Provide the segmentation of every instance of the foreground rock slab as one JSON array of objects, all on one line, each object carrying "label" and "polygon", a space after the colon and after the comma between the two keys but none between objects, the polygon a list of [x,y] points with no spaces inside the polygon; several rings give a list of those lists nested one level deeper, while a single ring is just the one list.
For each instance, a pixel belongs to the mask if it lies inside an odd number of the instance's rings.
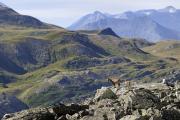
[{"label": "foreground rock slab", "polygon": [[58,104],[47,108],[34,108],[16,113],[10,114],[6,114],[3,118],[3,120],[180,120],[180,104],[179,95],[180,91],[179,87],[169,88],[165,87],[163,90],[162,84],[160,88],[156,87],[148,89],[142,88],[134,88],[130,90],[124,90],[122,94],[117,94],[116,90],[112,87],[104,87],[101,89],[97,90],[96,94],[94,98],[90,98],[84,101],[81,105],[75,104],[66,105],[62,104]]},{"label": "foreground rock slab", "polygon": [[27,110],[22,111],[17,113],[9,114],[4,115],[4,116],[2,120],[64,120],[68,115],[70,116],[75,114],[76,113],[81,112],[81,114],[85,114],[85,110],[89,108],[89,106],[87,105],[83,105],[73,104],[66,106],[63,104],[58,104],[50,107],[44,108],[34,108]]}]

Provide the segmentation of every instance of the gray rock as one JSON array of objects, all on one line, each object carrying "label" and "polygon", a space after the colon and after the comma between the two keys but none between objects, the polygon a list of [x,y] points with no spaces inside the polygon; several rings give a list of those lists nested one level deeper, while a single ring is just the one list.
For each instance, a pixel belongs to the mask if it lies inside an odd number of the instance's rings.
[{"label": "gray rock", "polygon": [[170,110],[164,110],[162,114],[163,114],[162,118],[166,120],[179,120],[180,116],[180,110],[172,109],[168,109]]},{"label": "gray rock", "polygon": [[60,104],[58,105],[57,105],[52,108],[53,112],[54,113],[58,116],[66,115],[67,114],[72,115],[79,112],[80,111],[88,109],[90,107],[88,105],[84,105],[72,104],[68,106],[63,105],[65,104]]},{"label": "gray rock", "polygon": [[4,93],[2,94],[0,94],[0,119],[2,118],[4,114],[6,114],[5,116],[8,117],[10,117],[9,114],[7,114],[5,113],[12,113],[16,112],[26,109],[28,109],[28,106],[17,98],[13,96],[10,96]]},{"label": "gray rock", "polygon": [[160,99],[156,96],[149,90],[143,89],[134,89],[133,91],[129,91],[123,95],[118,98],[120,102],[127,114],[132,112],[133,110],[140,109],[147,109],[151,107],[159,107],[160,101]]},{"label": "gray rock", "polygon": [[35,108],[31,109],[19,112],[20,113],[15,113],[6,115],[1,119],[3,120],[52,120],[54,119],[54,115],[51,113],[50,112],[47,108]]},{"label": "gray rock", "polygon": [[103,87],[102,88],[97,90],[96,95],[95,93],[94,101],[99,101],[103,99],[117,99],[117,98],[116,94],[109,88]]},{"label": "gray rock", "polygon": [[126,115],[128,116],[125,116],[119,120],[148,120],[149,118],[150,117],[142,116],[130,115]]},{"label": "gray rock", "polygon": [[177,97],[175,94],[176,89],[162,89],[162,86],[160,89],[156,88],[146,89],[138,88],[131,90],[126,91],[118,96],[109,88],[102,87],[104,88],[98,89],[94,99],[90,97],[84,104],[86,105],[71,104],[67,105],[61,104],[57,104],[48,108],[34,108],[20,112],[12,114],[6,114],[3,118],[3,120],[47,120],[102,120],[179,120],[180,116],[180,102],[176,101]]}]

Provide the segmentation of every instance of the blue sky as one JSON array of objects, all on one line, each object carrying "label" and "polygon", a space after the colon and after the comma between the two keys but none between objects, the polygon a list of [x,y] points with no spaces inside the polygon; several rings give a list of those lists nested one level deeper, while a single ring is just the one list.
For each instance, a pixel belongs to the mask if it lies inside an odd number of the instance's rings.
[{"label": "blue sky", "polygon": [[0,0],[3,3],[19,12],[19,13],[33,16],[45,22],[55,24],[64,27],[66,27],[72,23],[77,20],[82,16],[95,11],[100,11],[114,14],[119,13],[130,10],[132,11],[142,9],[151,9],[149,8],[158,9],[163,8],[167,6],[171,5],[177,8],[180,8],[180,0]]}]

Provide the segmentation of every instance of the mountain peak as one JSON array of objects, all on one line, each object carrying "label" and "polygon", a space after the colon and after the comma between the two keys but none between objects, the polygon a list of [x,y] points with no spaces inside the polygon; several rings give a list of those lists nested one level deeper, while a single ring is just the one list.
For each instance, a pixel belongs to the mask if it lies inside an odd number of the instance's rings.
[{"label": "mountain peak", "polygon": [[168,6],[164,9],[168,9],[168,10],[172,9],[176,9],[176,8],[172,6]]},{"label": "mountain peak", "polygon": [[94,14],[103,14],[103,13],[99,11],[95,11]]},{"label": "mountain peak", "polygon": [[85,19],[89,21],[91,23],[104,19],[107,17],[106,15],[99,11],[95,11],[95,12],[86,16],[85,15]]},{"label": "mountain peak", "polygon": [[106,28],[102,30],[99,32],[99,35],[111,35],[119,38],[119,36],[110,28]]},{"label": "mountain peak", "polygon": [[97,18],[105,18],[106,16],[107,15],[99,11],[95,11],[95,12],[91,14],[93,16]]},{"label": "mountain peak", "polygon": [[172,13],[176,12],[177,9],[175,7],[171,6],[167,6],[166,8],[160,10],[163,12],[167,12]]}]

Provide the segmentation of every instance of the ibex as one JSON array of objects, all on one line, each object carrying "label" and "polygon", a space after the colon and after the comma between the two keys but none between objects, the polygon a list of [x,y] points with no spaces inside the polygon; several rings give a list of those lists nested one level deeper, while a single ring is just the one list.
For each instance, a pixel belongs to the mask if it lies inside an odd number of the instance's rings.
[{"label": "ibex", "polygon": [[124,82],[126,90],[131,90],[132,88],[132,82],[128,80],[123,80],[119,78],[108,78],[108,81],[112,83],[115,88],[117,88],[118,91],[120,88],[121,83],[123,83]]},{"label": "ibex", "polygon": [[112,84],[115,88],[120,89],[120,84],[121,80],[118,78],[108,78],[108,81],[112,83]]},{"label": "ibex", "polygon": [[132,82],[128,80],[127,81],[126,79],[125,84],[127,90],[131,90],[132,88]]}]

